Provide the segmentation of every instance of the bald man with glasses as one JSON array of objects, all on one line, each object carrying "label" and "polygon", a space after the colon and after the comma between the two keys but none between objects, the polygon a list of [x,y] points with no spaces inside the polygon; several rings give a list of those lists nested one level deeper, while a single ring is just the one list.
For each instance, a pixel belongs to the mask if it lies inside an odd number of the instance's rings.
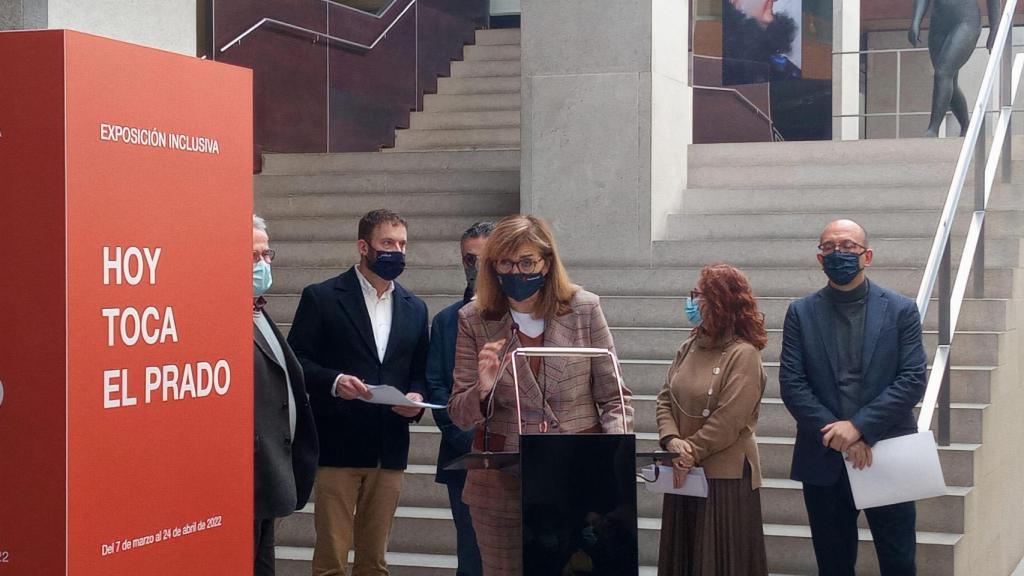
[{"label": "bald man with glasses", "polygon": [[[828,278],[828,284],[816,293],[793,302],[786,313],[779,376],[782,400],[797,422],[798,429],[790,478],[801,481],[819,570],[825,576],[853,576],[858,546],[857,511],[853,500],[844,457],[860,470],[871,465],[871,446],[881,440],[918,432],[912,409],[924,395],[926,363],[919,312],[914,301],[869,281],[866,274],[874,255],[863,227],[850,220],[835,220],[825,228],[819,240],[817,260]],[[916,574],[916,513],[914,501],[865,510],[883,576]]]}]

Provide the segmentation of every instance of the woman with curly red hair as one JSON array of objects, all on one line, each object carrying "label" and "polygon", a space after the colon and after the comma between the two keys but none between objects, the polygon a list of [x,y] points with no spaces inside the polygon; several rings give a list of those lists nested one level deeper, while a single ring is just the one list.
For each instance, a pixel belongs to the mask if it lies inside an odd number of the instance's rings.
[{"label": "woman with curly red hair", "polygon": [[658,576],[750,576],[767,574],[759,490],[761,478],[755,430],[766,379],[760,352],[768,342],[763,319],[744,273],[729,265],[716,264],[703,267],[697,285],[686,302],[686,313],[694,328],[689,338],[680,347],[657,401],[657,417],[661,446],[680,455],[673,462],[675,484],[680,487],[691,469],[701,466],[708,481],[708,498],[666,494],[664,498]]}]

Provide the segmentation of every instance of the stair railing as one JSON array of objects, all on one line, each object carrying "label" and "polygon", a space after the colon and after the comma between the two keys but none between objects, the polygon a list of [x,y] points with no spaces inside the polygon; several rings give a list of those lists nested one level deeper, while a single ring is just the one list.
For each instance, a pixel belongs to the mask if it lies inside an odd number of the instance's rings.
[{"label": "stair railing", "polygon": [[[418,0],[411,0],[405,7],[376,38],[372,43],[366,44],[330,35],[329,33],[321,32],[265,16],[219,49],[221,53],[240,43],[245,38],[263,26],[271,25],[312,35],[315,42],[322,38],[345,46],[354,49],[367,52],[375,48],[378,44],[404,16]],[[398,1],[394,0],[377,14],[362,12],[370,17],[381,19]],[[351,7],[329,0],[320,0],[327,4],[359,11]]]},{"label": "stair railing", "polygon": [[[938,408],[937,429],[938,443],[947,447],[950,443],[950,350],[972,267],[974,271],[973,296],[983,298],[985,274],[984,219],[1000,160],[1003,164],[1002,181],[1008,183],[1012,180],[1011,119],[1024,65],[1024,54],[1012,55],[1012,26],[1017,0],[1007,0],[999,24],[992,52],[989,58],[936,232],[916,301],[923,324],[936,282],[939,286],[939,338],[918,420],[918,430],[929,430],[934,413]],[[951,285],[951,235],[953,223],[972,159],[974,163],[975,205],[955,281]],[[997,72],[1000,68],[1000,108],[990,154],[986,149],[986,127],[985,109],[994,89]]]}]

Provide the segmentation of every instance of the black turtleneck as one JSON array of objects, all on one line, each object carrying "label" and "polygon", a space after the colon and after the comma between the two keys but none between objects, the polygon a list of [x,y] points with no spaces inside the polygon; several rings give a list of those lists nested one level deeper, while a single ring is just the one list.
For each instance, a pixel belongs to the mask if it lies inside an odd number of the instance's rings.
[{"label": "black turtleneck", "polygon": [[868,399],[864,395],[864,387],[862,364],[863,341],[866,312],[866,299],[870,283],[866,280],[851,291],[840,291],[828,285],[824,290],[825,296],[833,307],[835,323],[834,335],[837,353],[837,383],[840,413],[838,416],[843,419],[850,419]]}]

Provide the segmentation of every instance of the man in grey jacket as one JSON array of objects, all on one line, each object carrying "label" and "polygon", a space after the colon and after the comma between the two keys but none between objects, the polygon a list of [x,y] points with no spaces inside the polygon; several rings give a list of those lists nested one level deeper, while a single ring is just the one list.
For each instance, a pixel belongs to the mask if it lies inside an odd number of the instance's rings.
[{"label": "man in grey jacket", "polygon": [[272,283],[271,266],[275,251],[270,250],[266,224],[262,218],[253,216],[253,242],[254,398],[255,450],[254,455],[254,520],[254,575],[259,576],[272,576],[275,572],[274,537],[274,519],[289,515],[306,504],[312,488],[318,459],[318,442],[311,410],[304,384],[302,368],[289,345],[264,309],[266,302],[264,295]]}]

